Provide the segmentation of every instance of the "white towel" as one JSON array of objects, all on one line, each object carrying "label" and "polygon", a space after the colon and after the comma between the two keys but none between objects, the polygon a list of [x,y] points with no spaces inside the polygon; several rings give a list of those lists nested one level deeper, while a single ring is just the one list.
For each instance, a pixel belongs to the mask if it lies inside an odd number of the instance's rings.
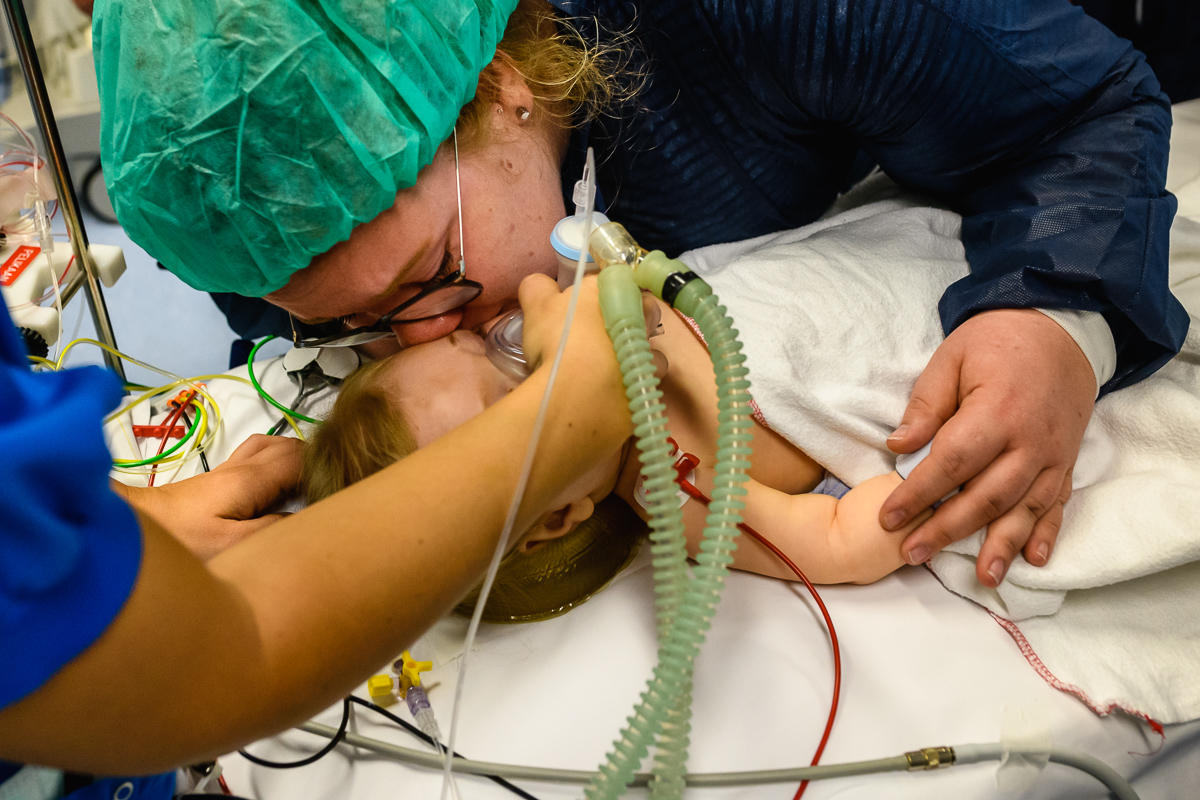
[{"label": "white towel", "polygon": [[[935,557],[932,568],[949,589],[981,604],[1004,620],[1036,668],[1053,683],[1080,696],[1101,714],[1119,708],[1168,723],[1200,718],[1200,334],[1195,325],[1182,354],[1149,379],[1103,398],[1097,405],[1074,474],[1074,490],[1051,564],[1038,570],[1018,558],[998,592],[981,587],[973,573],[982,531]],[[708,280],[732,315],[745,347],[754,396],[769,424],[851,485],[894,468],[884,440],[899,422],[916,378],[943,337],[935,306],[946,286],[968,273],[959,236],[959,216],[894,195],[798,230],[686,254],[683,259]]]}]

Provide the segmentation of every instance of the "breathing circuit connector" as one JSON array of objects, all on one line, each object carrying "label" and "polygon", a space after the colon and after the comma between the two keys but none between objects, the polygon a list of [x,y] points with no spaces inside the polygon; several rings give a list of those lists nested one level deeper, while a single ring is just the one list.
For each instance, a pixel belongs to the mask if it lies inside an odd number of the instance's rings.
[{"label": "breathing circuit connector", "polygon": [[594,258],[604,268],[620,264],[633,268],[634,280],[640,288],[649,291],[671,306],[692,315],[682,307],[680,302],[693,309],[704,296],[711,295],[711,290],[699,277],[680,261],[668,258],[662,251],[652,251],[648,253],[638,245],[620,223],[611,222],[599,227],[591,234],[589,245]]},{"label": "breathing circuit connector", "polygon": [[632,268],[637,266],[646,253],[620,223],[609,222],[594,229],[588,239],[588,246],[591,254],[602,270],[613,265],[622,264]]}]

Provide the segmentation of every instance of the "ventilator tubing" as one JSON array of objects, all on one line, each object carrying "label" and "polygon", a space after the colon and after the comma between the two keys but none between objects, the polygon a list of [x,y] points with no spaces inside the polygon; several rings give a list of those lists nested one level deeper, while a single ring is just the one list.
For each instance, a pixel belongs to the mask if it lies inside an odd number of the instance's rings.
[{"label": "ventilator tubing", "polygon": [[688,578],[686,543],[665,416],[645,329],[639,287],[662,291],[664,270],[691,275],[683,265],[656,252],[645,256],[646,270],[622,264],[604,268],[599,277],[602,311],[620,363],[633,420],[648,502],[655,581],[659,660],[642,698],[586,794],[589,800],[618,797],[626,790],[654,738],[658,738],[651,787],[651,798],[676,798],[682,796],[690,725],[692,675],[695,660],[719,598],[736,543],[743,504],[739,499],[749,468],[751,430],[749,384],[735,330],[706,283],[697,279],[687,281],[674,299],[674,305],[697,322],[711,352],[718,389],[718,434],[713,497],[693,577]]}]

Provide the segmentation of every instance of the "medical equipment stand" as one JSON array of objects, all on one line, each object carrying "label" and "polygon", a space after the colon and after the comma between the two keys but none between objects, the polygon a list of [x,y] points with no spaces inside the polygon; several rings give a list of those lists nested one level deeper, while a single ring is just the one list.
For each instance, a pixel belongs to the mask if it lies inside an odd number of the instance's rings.
[{"label": "medical equipment stand", "polygon": [[[6,17],[19,57],[23,75],[36,120],[47,150],[46,162],[51,168],[60,207],[63,213],[74,256],[82,268],[86,283],[90,311],[99,340],[116,351],[117,345],[101,287],[97,268],[92,256],[60,137],[51,106],[22,0],[3,0]],[[116,372],[123,382],[126,378],[122,360],[106,350],[103,355],[106,366]],[[63,294],[62,305],[68,303],[80,286],[79,281],[70,281]]]}]

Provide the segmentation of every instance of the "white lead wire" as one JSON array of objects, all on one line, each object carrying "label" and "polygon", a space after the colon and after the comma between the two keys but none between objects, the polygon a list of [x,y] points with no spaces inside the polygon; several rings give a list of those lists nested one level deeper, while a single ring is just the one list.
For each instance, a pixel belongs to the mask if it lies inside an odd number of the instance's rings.
[{"label": "white lead wire", "polygon": [[594,176],[595,172],[593,150],[588,148],[585,171],[587,178],[587,202],[585,216],[585,240],[580,252],[567,313],[559,343],[550,371],[546,388],[538,411],[518,482],[502,531],[487,572],[468,629],[457,682],[449,732],[448,745],[445,750],[442,800],[446,800],[452,787],[457,797],[457,788],[453,778],[453,766],[458,722],[470,653],[500,562],[506,552],[519,507],[527,486],[549,403],[574,317],[588,255],[586,236],[591,230],[595,196]]}]

